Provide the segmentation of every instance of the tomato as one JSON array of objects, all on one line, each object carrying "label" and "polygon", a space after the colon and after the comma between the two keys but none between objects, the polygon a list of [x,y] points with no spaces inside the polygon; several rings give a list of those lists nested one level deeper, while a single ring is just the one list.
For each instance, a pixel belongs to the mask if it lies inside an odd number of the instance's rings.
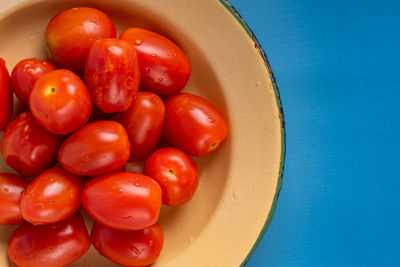
[{"label": "tomato", "polygon": [[137,52],[141,73],[141,89],[151,91],[161,95],[177,93],[183,89],[188,81],[191,73],[191,67],[189,59],[179,47],[174,43],[172,41],[161,35],[144,29],[136,28],[129,28],[120,35],[120,38],[129,42],[134,45]]},{"label": "tomato", "polygon": [[87,7],[79,7],[62,11],[52,18],[47,27],[45,34],[45,38],[48,52],[50,57],[59,67],[68,69],[78,73],[83,73],[87,55],[93,42],[101,38],[116,38],[116,30],[112,22],[108,16],[99,10]]},{"label": "tomato", "polygon": [[162,202],[162,192],[160,186],[153,179],[141,174],[125,172],[118,172],[96,177],[85,184],[82,193],[82,203],[85,209],[92,218],[103,225],[116,229],[123,230],[140,230],[155,224],[158,218]]},{"label": "tomato", "polygon": [[114,171],[122,167],[130,156],[130,145],[127,133],[124,128],[120,123],[113,121],[98,121],[86,125],[68,137],[62,145],[59,151],[58,158],[59,162],[63,168],[72,173],[89,176],[95,176]]},{"label": "tomato", "polygon": [[133,100],[139,89],[140,81],[140,72],[136,53],[134,47],[126,41],[117,39],[101,39],[93,43],[88,55],[85,68],[85,81],[91,93],[94,102],[103,112],[110,113],[125,111],[129,108]]},{"label": "tomato", "polygon": [[145,161],[143,173],[152,178],[159,184],[162,189],[162,196],[163,204],[171,206],[179,206],[184,204],[192,198],[198,186],[198,170],[193,160],[182,151],[172,147],[166,147],[168,148],[163,148],[156,151]]},{"label": "tomato", "polygon": [[165,111],[164,104],[160,97],[153,93],[149,92],[139,92],[131,106],[127,111],[116,114],[114,119],[120,122],[125,128],[128,134],[131,145],[131,160],[134,161],[144,160],[153,150],[159,141],[162,131],[164,121]]},{"label": "tomato", "polygon": [[105,113],[99,109],[96,105],[93,105],[92,108],[92,113],[90,117],[89,122],[93,122],[103,120],[111,120],[111,119],[113,116],[113,114],[109,113]]},{"label": "tomato", "polygon": [[0,224],[10,225],[22,223],[24,221],[20,211],[20,200],[23,193],[28,183],[22,178],[16,175],[12,174],[4,173],[0,173]]},{"label": "tomato", "polygon": [[143,230],[131,231],[125,231],[117,230],[95,223],[92,231],[91,238],[93,245],[99,252],[99,253],[115,263],[125,266],[146,266],[155,262],[160,254],[164,243],[164,235],[162,229],[156,224]]},{"label": "tomato", "polygon": [[35,225],[54,223],[65,219],[72,215],[79,207],[81,203],[80,198],[81,190],[83,183],[81,177],[67,172],[59,166],[56,166],[44,172],[29,183],[21,199],[20,207],[23,218],[27,221]]},{"label": "tomato", "polygon": [[36,176],[56,163],[58,150],[64,138],[50,133],[39,126],[30,112],[26,112],[19,115],[6,126],[1,143],[1,151],[6,163],[23,176],[28,177]]},{"label": "tomato", "polygon": [[11,118],[13,110],[13,95],[10,86],[10,77],[7,69],[5,65],[5,61],[1,58],[0,59],[0,130],[3,130],[7,123]]},{"label": "tomato", "polygon": [[204,156],[217,150],[223,142],[227,134],[227,125],[222,115],[210,102],[198,96],[186,93],[181,93],[172,96],[167,99],[165,103],[165,107],[166,111],[164,129],[163,133],[166,139],[174,146],[181,149],[188,154],[195,156]]},{"label": "tomato", "polygon": [[30,93],[36,81],[45,74],[52,71],[56,70],[56,67],[51,63],[34,58],[29,58],[23,60],[16,64],[12,71],[11,76],[11,81],[12,89],[15,94],[18,98],[23,104],[28,105]]},{"label": "tomato", "polygon": [[31,92],[29,100],[29,105],[32,113],[40,125],[47,130],[55,134],[63,135],[71,133],[86,124],[90,117],[92,109],[92,104],[90,94],[82,80],[75,74],[68,70],[61,69],[43,75],[35,84]]},{"label": "tomato", "polygon": [[35,226],[29,223],[24,223],[13,232],[8,242],[8,254],[10,259],[18,266],[41,267],[55,267],[64,266],[80,258],[90,248],[90,239],[88,233],[81,216],[77,213],[63,221],[57,223]]}]

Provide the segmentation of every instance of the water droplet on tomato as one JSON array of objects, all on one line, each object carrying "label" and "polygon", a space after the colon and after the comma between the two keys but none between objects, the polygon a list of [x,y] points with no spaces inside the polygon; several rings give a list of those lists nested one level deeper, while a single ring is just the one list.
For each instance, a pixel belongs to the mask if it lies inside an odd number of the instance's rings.
[{"label": "water droplet on tomato", "polygon": [[132,184],[136,187],[139,187],[140,185],[140,183],[136,183],[138,182]]},{"label": "water droplet on tomato", "polygon": [[145,67],[145,72],[149,73],[150,71],[151,70],[147,67]]},{"label": "water droplet on tomato", "polygon": [[121,188],[117,188],[117,191],[120,193],[124,192],[123,191],[123,189]]},{"label": "water droplet on tomato", "polygon": [[160,76],[159,81],[163,81],[163,78],[161,77]]},{"label": "water droplet on tomato", "polygon": [[8,190],[9,192],[9,188],[3,188],[3,190],[7,192]]},{"label": "water droplet on tomato", "polygon": [[135,45],[139,46],[140,45],[144,42],[141,40],[136,40],[135,43]]},{"label": "water droplet on tomato", "polygon": [[158,56],[155,54],[150,55],[154,58],[156,58]]}]

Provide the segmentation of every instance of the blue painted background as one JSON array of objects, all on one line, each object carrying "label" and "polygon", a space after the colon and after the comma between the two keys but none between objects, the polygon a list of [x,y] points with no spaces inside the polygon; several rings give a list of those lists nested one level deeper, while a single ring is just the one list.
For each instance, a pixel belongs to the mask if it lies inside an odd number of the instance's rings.
[{"label": "blue painted background", "polygon": [[274,219],[256,251],[246,266],[400,266],[400,50],[400,1],[368,1],[255,0],[230,0],[252,29],[266,52],[276,78],[283,103],[287,135],[287,152],[283,185]]}]

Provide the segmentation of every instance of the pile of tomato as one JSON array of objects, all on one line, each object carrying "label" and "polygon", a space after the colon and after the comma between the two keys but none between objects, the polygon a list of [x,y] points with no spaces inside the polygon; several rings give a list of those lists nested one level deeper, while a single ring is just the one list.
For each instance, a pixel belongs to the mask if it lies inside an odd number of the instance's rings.
[{"label": "pile of tomato", "polygon": [[[190,60],[174,42],[159,34],[142,28],[128,28],[117,38],[113,22],[106,14],[94,8],[80,7],[62,11],[51,19],[45,31],[46,48],[53,63],[34,58],[25,59],[16,64],[9,76],[4,60],[0,59],[0,130],[4,130],[1,142],[1,152],[5,162],[19,174],[0,173],[0,224],[21,224],[11,235],[8,245],[8,256],[17,266],[64,266],[81,257],[92,243],[99,253],[114,262],[126,266],[147,266],[158,258],[164,243],[163,231],[157,223],[162,204],[179,207],[191,200],[198,186],[198,169],[190,156],[206,156],[219,148],[227,135],[227,125],[221,113],[210,103],[202,97],[180,91],[185,88],[191,73]],[[95,220],[90,235],[78,210],[81,206]],[[126,172],[124,165],[127,161],[143,163],[143,173]],[[17,115],[13,115],[13,94],[22,104]]]}]

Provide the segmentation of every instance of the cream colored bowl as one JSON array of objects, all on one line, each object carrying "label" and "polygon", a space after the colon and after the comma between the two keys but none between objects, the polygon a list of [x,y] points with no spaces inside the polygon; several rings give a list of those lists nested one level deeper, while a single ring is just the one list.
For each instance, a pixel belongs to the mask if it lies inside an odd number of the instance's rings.
[{"label": "cream colored bowl", "polygon": [[[165,233],[165,246],[155,266],[177,267],[188,266],[238,266],[246,262],[268,226],[275,208],[277,196],[281,187],[284,155],[284,128],[282,111],[278,91],[264,54],[248,28],[228,2],[215,0],[171,0],[167,1],[111,0],[84,1],[62,0],[33,0],[29,1],[13,0],[1,0],[0,5],[0,57],[5,58],[9,71],[20,60],[30,57],[47,58],[43,35],[47,24],[58,11],[77,6],[91,6],[101,9],[111,17],[120,33],[125,28],[135,26],[144,27],[165,35],[177,42],[190,58],[192,65],[192,75],[184,91],[201,95],[217,106],[229,123],[228,137],[219,151],[203,158],[195,158],[200,170],[200,183],[195,196],[187,205],[179,208],[163,208],[159,222]],[[100,256],[92,246],[87,254],[70,266],[115,266],[112,262]],[[13,266],[7,256],[7,241],[15,226],[0,226],[0,266]],[[0,171],[12,171],[1,159]],[[86,224],[91,227],[89,219]]]}]

